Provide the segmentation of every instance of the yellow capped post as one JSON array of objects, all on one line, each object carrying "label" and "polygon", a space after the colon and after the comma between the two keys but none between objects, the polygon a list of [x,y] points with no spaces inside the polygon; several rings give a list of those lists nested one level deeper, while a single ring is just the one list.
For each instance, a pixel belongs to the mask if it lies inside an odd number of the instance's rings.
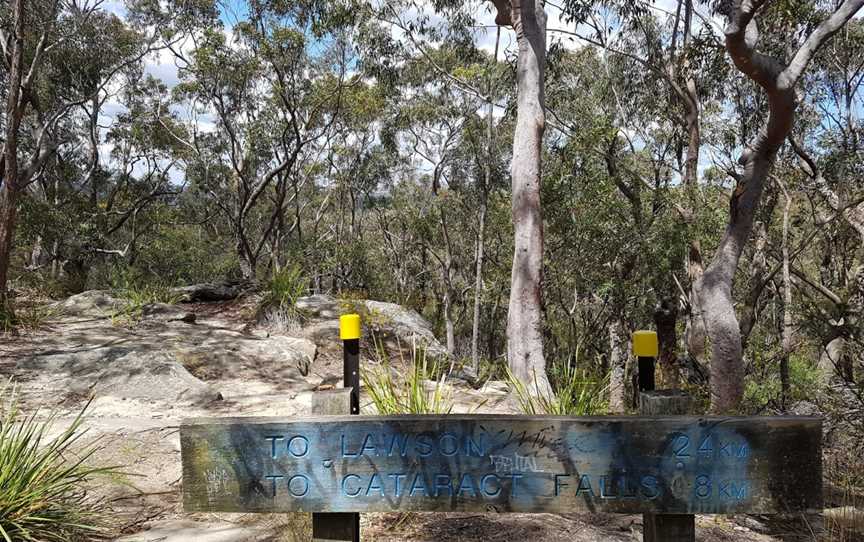
[{"label": "yellow capped post", "polygon": [[659,349],[657,333],[655,331],[643,330],[639,330],[632,333],[632,345],[633,353],[638,359],[638,377],[639,391],[653,391],[655,388],[655,362],[658,355]]},{"label": "yellow capped post", "polygon": [[340,340],[359,339],[361,336],[361,322],[359,314],[347,314],[340,317]]},{"label": "yellow capped post", "polygon": [[[361,320],[359,314],[348,314],[340,316],[339,327],[340,338],[343,343],[343,388],[350,390],[349,413],[353,415],[359,415],[360,371],[360,354]],[[359,513],[350,512],[348,513],[313,513],[312,540],[316,541],[331,540],[343,540],[355,542],[360,542],[360,528]]]},{"label": "yellow capped post", "polygon": [[359,314],[348,314],[340,316],[340,337],[343,342],[343,384],[346,389],[351,389],[350,408],[350,414],[359,415],[359,403],[360,381],[359,373],[360,367],[359,361],[361,328],[361,320]]},{"label": "yellow capped post", "polygon": [[659,353],[658,339],[656,331],[640,330],[634,332],[632,335],[632,347],[634,356],[639,357],[657,357]]}]

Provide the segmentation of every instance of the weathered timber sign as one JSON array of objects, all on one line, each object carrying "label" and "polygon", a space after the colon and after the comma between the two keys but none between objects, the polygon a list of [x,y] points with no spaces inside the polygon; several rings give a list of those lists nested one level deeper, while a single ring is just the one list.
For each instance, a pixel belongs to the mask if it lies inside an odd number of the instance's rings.
[{"label": "weathered timber sign", "polygon": [[188,512],[273,512],[298,511],[359,512],[404,510],[427,511],[565,512],[770,513],[821,509],[821,420],[812,417],[548,417],[453,415],[376,417],[346,416],[301,419],[263,418],[193,420],[181,426],[184,505]]}]

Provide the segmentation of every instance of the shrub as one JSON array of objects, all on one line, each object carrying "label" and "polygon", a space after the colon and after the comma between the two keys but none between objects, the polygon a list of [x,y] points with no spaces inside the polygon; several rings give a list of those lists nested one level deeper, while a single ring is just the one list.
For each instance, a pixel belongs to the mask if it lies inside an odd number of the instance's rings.
[{"label": "shrub", "polygon": [[12,307],[11,301],[5,309],[0,304],[0,333],[11,333],[20,330],[33,330],[41,327],[51,318],[58,315],[59,311],[53,307],[46,305],[40,305],[34,304],[27,306]]},{"label": "shrub", "polygon": [[0,332],[7,333],[14,331],[17,326],[17,319],[10,302],[5,304],[0,303]]},{"label": "shrub", "polygon": [[268,285],[268,290],[261,301],[262,307],[282,308],[283,309],[293,307],[298,299],[303,296],[307,289],[307,282],[300,267],[295,265],[294,267],[287,267],[275,272]]},{"label": "shrub", "polygon": [[302,314],[296,308],[296,301],[306,293],[308,283],[299,266],[284,268],[274,273],[262,298],[257,309],[258,315],[257,320],[272,330],[281,333],[294,333],[302,327]]},{"label": "shrub", "polygon": [[[761,413],[768,409],[779,409],[781,405],[781,397],[782,393],[779,375],[779,353],[769,352],[764,354],[756,352],[750,364],[750,371],[745,380],[745,392],[742,410],[747,413]],[[803,349],[790,355],[789,362],[789,394],[786,407],[793,405],[798,401],[809,400],[818,395],[820,384],[820,374],[817,366],[811,361],[816,357],[810,349]]]},{"label": "shrub", "polygon": [[112,290],[113,295],[124,302],[123,306],[112,314],[112,322],[117,323],[127,321],[131,323],[141,319],[145,306],[157,303],[175,304],[181,299],[180,295],[173,292],[171,288],[162,284],[151,284],[131,282],[123,286]]},{"label": "shrub", "polygon": [[0,539],[10,542],[15,541],[39,542],[70,541],[99,538],[104,535],[103,503],[89,494],[86,485],[96,475],[118,473],[113,467],[90,467],[85,464],[100,447],[95,443],[73,450],[86,431],[82,429],[86,406],[70,425],[55,438],[48,440],[47,435],[56,421],[53,414],[43,421],[37,420],[38,411],[26,416],[21,414],[14,386],[9,382],[0,389]]},{"label": "shrub", "polygon": [[[380,415],[409,414],[449,414],[453,407],[452,397],[446,388],[447,373],[442,370],[442,366],[436,361],[429,362],[424,348],[418,348],[416,344],[412,345],[411,354],[410,369],[401,383],[394,380],[387,353],[383,345],[373,337],[375,356],[379,366],[375,369],[370,368],[362,372],[363,382],[372,401]],[[399,351],[401,365],[408,365],[400,347]],[[435,381],[433,387],[426,384],[431,380]]]}]

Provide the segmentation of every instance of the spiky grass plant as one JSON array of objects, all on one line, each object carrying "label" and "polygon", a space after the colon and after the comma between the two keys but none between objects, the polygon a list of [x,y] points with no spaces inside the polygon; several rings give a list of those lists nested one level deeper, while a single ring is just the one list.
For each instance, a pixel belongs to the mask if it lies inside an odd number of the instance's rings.
[{"label": "spiky grass plant", "polygon": [[91,467],[86,464],[99,449],[98,443],[78,445],[87,431],[83,428],[85,407],[68,427],[55,437],[49,439],[48,435],[57,420],[53,414],[42,420],[37,419],[38,411],[25,416],[21,411],[15,387],[10,381],[0,387],[0,540],[7,542],[66,542],[98,539],[105,536],[103,503],[88,492],[87,486],[94,476],[118,473],[116,467]]},{"label": "spiky grass plant", "polygon": [[181,295],[174,292],[169,286],[162,284],[143,284],[129,281],[124,287],[113,289],[113,294],[122,301],[122,305],[116,308],[111,317],[113,325],[121,325],[134,324],[141,320],[145,307],[156,303],[175,304],[180,301]]},{"label": "spiky grass plant", "polygon": [[529,415],[552,415],[583,416],[599,414],[605,412],[608,387],[608,378],[593,378],[578,369],[570,360],[555,363],[550,367],[549,374],[554,393],[546,394],[537,389],[531,390],[507,368],[507,377],[522,411]]},{"label": "spiky grass plant", "polygon": [[[412,344],[410,361],[406,360],[401,346],[399,347],[400,365],[411,367],[401,382],[394,379],[386,349],[382,343],[373,336],[375,357],[378,364],[378,368],[370,368],[362,372],[363,380],[371,400],[380,415],[409,414],[449,414],[453,407],[453,398],[447,390],[447,374],[437,361],[430,361],[426,354],[426,349]],[[427,384],[430,380],[434,380],[433,386]]]}]

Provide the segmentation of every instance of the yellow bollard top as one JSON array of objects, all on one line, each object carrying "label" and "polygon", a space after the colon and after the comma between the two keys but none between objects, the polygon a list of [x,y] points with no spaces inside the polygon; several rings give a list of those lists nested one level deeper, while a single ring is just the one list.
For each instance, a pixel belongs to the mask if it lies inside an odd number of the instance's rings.
[{"label": "yellow bollard top", "polygon": [[359,314],[347,314],[340,317],[340,340],[360,339],[361,335],[361,322]]},{"label": "yellow bollard top", "polygon": [[632,344],[633,354],[637,357],[657,357],[659,352],[657,333],[654,331],[640,330],[634,332],[632,335]]}]

